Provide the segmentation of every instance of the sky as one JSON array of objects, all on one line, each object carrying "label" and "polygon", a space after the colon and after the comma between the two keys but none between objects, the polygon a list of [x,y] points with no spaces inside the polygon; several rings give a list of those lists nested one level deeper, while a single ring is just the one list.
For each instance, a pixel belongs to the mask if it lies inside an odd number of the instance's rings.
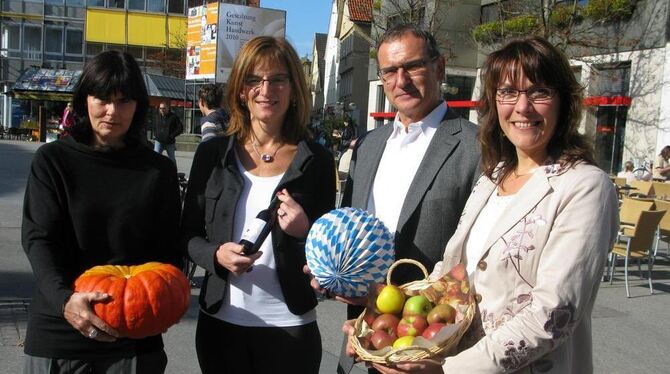
[{"label": "sky", "polygon": [[307,55],[311,58],[314,38],[314,33],[322,33],[327,34],[328,30],[328,25],[332,4],[332,0],[261,0],[259,5],[263,8],[286,10],[286,37],[296,49],[300,57]]}]

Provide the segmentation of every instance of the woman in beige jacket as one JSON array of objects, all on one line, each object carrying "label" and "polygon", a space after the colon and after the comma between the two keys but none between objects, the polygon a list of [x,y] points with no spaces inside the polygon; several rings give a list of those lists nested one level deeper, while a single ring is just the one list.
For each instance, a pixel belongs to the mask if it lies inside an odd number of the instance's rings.
[{"label": "woman in beige jacket", "polygon": [[475,186],[465,208],[457,230],[447,245],[443,261],[436,266],[431,276],[438,277],[458,263],[465,263],[479,300],[477,316],[461,345],[468,347],[456,355],[445,359],[441,367],[425,362],[400,364],[393,368],[375,365],[382,373],[422,372],[429,373],[496,373],[501,372],[592,373],[591,314],[607,255],[615,238],[618,227],[616,192],[606,174],[595,166],[589,145],[577,131],[582,111],[582,91],[564,55],[543,38],[531,37],[514,41],[489,56],[482,71],[483,93],[481,98],[479,139],[482,150],[482,176]]}]

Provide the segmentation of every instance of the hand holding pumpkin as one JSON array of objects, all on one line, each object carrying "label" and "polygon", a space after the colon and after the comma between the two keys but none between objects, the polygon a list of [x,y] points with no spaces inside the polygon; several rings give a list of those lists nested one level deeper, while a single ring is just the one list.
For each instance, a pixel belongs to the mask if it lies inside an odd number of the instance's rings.
[{"label": "hand holding pumpkin", "polygon": [[220,245],[215,254],[216,262],[231,272],[236,275],[240,275],[247,271],[262,254],[262,251],[259,251],[254,254],[248,256],[243,254],[243,246],[233,242],[230,242]]},{"label": "hand holding pumpkin", "polygon": [[104,302],[110,300],[110,295],[98,292],[75,292],[68,300],[65,304],[63,310],[64,318],[76,329],[85,336],[89,337],[90,332],[95,328],[99,331],[98,335],[91,339],[106,342],[113,342],[119,337],[119,333],[107,324],[94,313],[92,306],[93,302]]}]

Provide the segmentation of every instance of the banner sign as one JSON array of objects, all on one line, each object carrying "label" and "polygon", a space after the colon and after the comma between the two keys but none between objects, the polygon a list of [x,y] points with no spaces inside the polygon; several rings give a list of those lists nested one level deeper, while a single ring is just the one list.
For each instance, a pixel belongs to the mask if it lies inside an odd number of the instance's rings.
[{"label": "banner sign", "polygon": [[243,44],[254,37],[263,35],[268,36],[285,37],[286,11],[244,6],[240,5],[220,3],[218,17],[217,57],[216,82],[223,83],[227,82],[230,74],[234,59]]},{"label": "banner sign", "polygon": [[187,42],[186,65],[186,80],[205,79],[213,79],[215,76],[216,58],[216,54],[218,31],[218,3],[211,3],[204,6],[189,8],[188,17]]}]

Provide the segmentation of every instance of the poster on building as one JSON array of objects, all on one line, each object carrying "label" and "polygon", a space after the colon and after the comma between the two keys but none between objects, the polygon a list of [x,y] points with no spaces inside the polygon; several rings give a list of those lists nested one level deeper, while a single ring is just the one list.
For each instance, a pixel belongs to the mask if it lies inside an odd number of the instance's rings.
[{"label": "poster on building", "polygon": [[221,3],[219,10],[219,27],[217,45],[217,57],[216,82],[223,83],[227,82],[230,75],[232,65],[235,57],[243,44],[254,37],[263,35],[281,37],[285,37],[286,11],[244,6],[240,5]]},{"label": "poster on building", "polygon": [[206,5],[190,8],[188,14],[187,44],[186,63],[186,80],[205,79],[211,79],[215,77],[217,39],[218,35],[218,3],[211,3]]}]

